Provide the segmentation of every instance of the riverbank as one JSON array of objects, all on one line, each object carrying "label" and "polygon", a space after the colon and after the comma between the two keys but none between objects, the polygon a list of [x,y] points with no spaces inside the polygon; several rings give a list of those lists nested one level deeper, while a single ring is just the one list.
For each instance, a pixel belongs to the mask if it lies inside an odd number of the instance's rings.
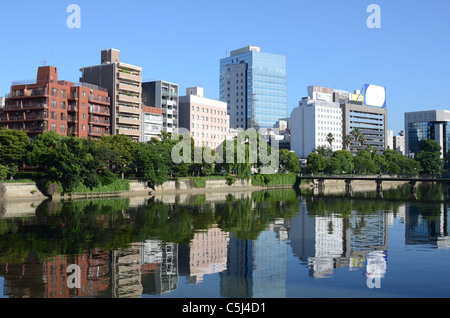
[{"label": "riverbank", "polygon": [[47,199],[61,200],[65,200],[89,198],[128,197],[139,196],[137,197],[148,196],[155,196],[179,194],[198,194],[223,192],[232,193],[259,191],[266,189],[274,189],[293,188],[294,184],[263,186],[253,186],[250,181],[237,179],[234,183],[230,184],[226,179],[205,179],[204,187],[197,187],[195,183],[190,179],[182,179],[174,181],[168,181],[161,185],[156,186],[154,189],[148,186],[146,182],[132,181],[129,182],[129,190],[123,191],[99,192],[71,193],[66,193],[56,194],[49,196],[43,194],[39,189],[34,182],[20,182],[14,183],[10,182],[1,184],[3,191],[0,199],[3,201],[13,201],[40,202]]},{"label": "riverbank", "polygon": [[[0,184],[0,200],[34,202],[48,199],[63,200],[94,198],[123,197],[147,197],[180,194],[196,194],[219,193],[223,192],[228,193],[233,193],[259,191],[269,189],[279,189],[300,188],[313,190],[317,188],[317,185],[308,180],[299,183],[297,178],[290,177],[274,182],[266,176],[259,175],[249,180],[233,178],[230,182],[230,178],[210,178],[206,177],[194,178],[187,178],[168,181],[153,188],[149,187],[147,183],[134,180],[125,180],[127,184],[126,190],[116,191],[72,193],[65,193],[49,195],[43,194],[34,182],[8,182]],[[324,180],[324,194],[331,194],[345,192],[346,188],[345,180]],[[376,183],[372,181],[360,180],[356,180],[352,182],[352,190],[356,192],[372,191],[376,190]],[[394,189],[407,183],[403,181],[390,181],[383,183],[383,189]],[[260,181],[267,177],[266,183]]]}]

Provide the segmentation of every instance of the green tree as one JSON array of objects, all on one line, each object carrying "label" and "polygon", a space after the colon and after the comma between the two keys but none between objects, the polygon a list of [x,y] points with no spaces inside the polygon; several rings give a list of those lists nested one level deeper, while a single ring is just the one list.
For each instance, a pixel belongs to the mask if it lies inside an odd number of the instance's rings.
[{"label": "green tree", "polygon": [[134,159],[135,151],[135,145],[129,136],[121,135],[111,135],[109,136],[103,136],[99,139],[97,147],[101,160],[105,165],[109,165],[110,168],[122,176],[122,179],[124,179],[124,174],[129,170],[129,166]]},{"label": "green tree", "polygon": [[329,144],[330,144],[330,148],[332,149],[332,143],[333,143],[335,139],[334,135],[330,132],[327,136],[326,139]]},{"label": "green tree", "polygon": [[293,173],[300,173],[299,158],[295,152],[292,152],[286,149],[282,149],[280,150],[279,151],[279,171],[282,173],[292,172]]},{"label": "green tree", "polygon": [[29,138],[25,131],[6,129],[8,128],[2,128],[0,131],[0,164],[7,166],[9,171],[8,174],[12,176],[18,171],[18,167],[22,166],[24,162],[26,156],[26,152],[29,141]]},{"label": "green tree", "polygon": [[349,135],[345,135],[343,139],[345,146],[346,149],[344,150],[349,150],[349,147],[351,143],[352,139],[353,138]]},{"label": "green tree", "polygon": [[333,158],[337,159],[336,165],[336,169],[335,173],[350,173],[354,170],[353,155],[349,152],[351,151],[343,150],[339,150],[333,153]]},{"label": "green tree", "polygon": [[428,175],[439,176],[441,175],[444,167],[444,162],[441,157],[442,151],[442,147],[435,140],[429,139],[424,139],[420,141],[420,150],[416,157],[416,159],[420,164],[423,173]]},{"label": "green tree", "polygon": [[326,167],[326,159],[321,154],[314,152],[313,152],[308,156],[307,161],[307,167],[306,167],[308,172],[314,173],[323,172]]},{"label": "green tree", "polygon": [[168,171],[167,158],[163,158],[164,154],[158,152],[158,148],[151,144],[145,143],[138,143],[135,145],[136,149],[134,163],[136,167],[137,172],[137,176],[141,179],[149,183],[150,186],[154,188],[155,185],[163,183],[169,179]]},{"label": "green tree", "polygon": [[378,168],[375,163],[371,156],[370,152],[369,152],[365,150],[361,150],[357,152],[357,153],[354,157],[354,162],[355,172],[358,173],[376,173],[378,172]]}]

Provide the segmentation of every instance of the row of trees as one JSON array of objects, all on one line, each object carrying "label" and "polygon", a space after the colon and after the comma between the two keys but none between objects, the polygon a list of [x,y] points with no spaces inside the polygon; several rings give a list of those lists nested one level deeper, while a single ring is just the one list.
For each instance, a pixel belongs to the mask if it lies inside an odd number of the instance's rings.
[{"label": "row of trees", "polygon": [[391,174],[416,175],[420,173],[429,175],[438,176],[442,175],[445,164],[445,160],[441,158],[441,147],[435,140],[422,140],[420,144],[420,151],[414,159],[408,158],[404,156],[395,150],[387,149],[380,153],[374,149],[360,150],[353,156],[350,151],[344,150],[332,151],[331,147],[318,147],[309,155],[306,168],[308,172],[316,173],[320,172],[333,174],[352,173],[376,174],[383,173]]},{"label": "row of trees", "polygon": [[[245,143],[246,151],[246,162],[239,162],[216,164],[206,162],[203,156],[201,162],[195,162],[194,157],[196,152],[209,152],[214,156],[216,151],[194,146],[194,140],[190,137],[191,155],[191,162],[175,163],[172,159],[172,150],[184,136],[174,140],[170,134],[162,133],[159,139],[153,139],[148,142],[133,142],[128,136],[120,135],[104,136],[97,140],[93,140],[71,136],[61,136],[54,132],[45,132],[30,140],[25,132],[3,128],[0,132],[0,180],[14,177],[23,165],[38,168],[39,172],[36,177],[42,182],[60,184],[64,192],[73,192],[77,187],[82,186],[92,189],[96,187],[109,184],[118,179],[135,178],[148,182],[151,186],[161,184],[170,179],[183,177],[233,174],[243,178],[249,178],[254,171],[260,169],[263,164],[259,160],[256,164],[249,161],[249,140]],[[300,172],[297,155],[287,150],[279,150],[279,173]],[[264,142],[270,155],[272,150],[269,145],[258,138],[258,143]],[[230,142],[236,145],[237,140],[223,142],[223,150]]]}]

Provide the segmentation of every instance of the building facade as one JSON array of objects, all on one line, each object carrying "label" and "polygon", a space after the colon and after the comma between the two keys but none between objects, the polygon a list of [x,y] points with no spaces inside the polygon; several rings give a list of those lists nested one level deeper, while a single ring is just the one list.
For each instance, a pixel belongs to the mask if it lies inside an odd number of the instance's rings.
[{"label": "building facade", "polygon": [[203,96],[203,88],[199,87],[186,88],[186,96],[180,96],[180,127],[189,130],[191,136],[194,140],[196,146],[204,146],[214,149],[227,139],[227,134],[229,126],[229,118],[227,112],[227,104],[223,102],[207,98]]},{"label": "building facade", "polygon": [[[348,150],[354,154],[358,151],[370,147],[381,153],[387,146],[387,109],[384,102],[383,107],[365,105],[366,100],[370,101],[374,98],[370,93],[358,91],[351,93],[347,91],[314,86],[308,86],[308,96],[299,101],[299,107],[293,110],[289,121],[290,125],[291,150],[295,151],[299,157],[306,158],[316,148],[320,146],[331,147],[333,151],[344,149]],[[364,135],[364,141],[356,140],[352,135],[356,128]],[[350,144],[346,144],[345,140],[347,135],[352,136]],[[334,139],[331,144],[327,137],[331,133]]]},{"label": "building facade", "polygon": [[161,108],[152,107],[143,105],[142,124],[142,141],[145,142],[149,141],[153,138],[159,138],[159,134],[161,133],[163,125],[163,117]]},{"label": "building facade", "polygon": [[165,81],[158,80],[158,81],[143,82],[142,87],[142,101],[144,105],[160,108],[162,110],[163,122],[162,131],[169,133],[174,133],[179,126],[179,85]]},{"label": "building facade", "polygon": [[345,101],[341,106],[344,120],[343,125],[343,136],[351,135],[355,128],[358,128],[360,132],[364,134],[366,140],[362,143],[353,139],[349,145],[349,149],[353,154],[360,150],[365,149],[369,146],[376,149],[380,152],[387,148],[387,108],[368,106],[358,102],[350,101]]},{"label": "building facade", "polygon": [[141,97],[142,91],[142,68],[140,67],[120,62],[120,50],[110,49],[101,51],[101,64],[87,67],[81,68],[82,75],[80,79],[81,82],[93,84],[102,87],[106,88],[111,99],[111,134],[121,134],[129,136],[133,141],[140,141],[142,134],[141,130],[142,120],[141,116],[142,114]]},{"label": "building facade", "polygon": [[[343,119],[339,101],[334,101],[332,89],[314,86],[308,87],[308,97],[303,98],[299,103],[299,107],[293,109],[289,122],[294,124],[290,125],[290,149],[294,151],[301,158],[306,158],[317,147],[331,147],[334,151],[341,150],[343,145],[342,133],[343,129],[342,125]],[[331,133],[335,139],[331,142],[331,146],[327,136]]]},{"label": "building facade", "polygon": [[64,80],[58,80],[58,72],[54,66],[39,67],[36,81],[18,82],[12,84],[10,93],[5,102],[5,106],[0,112],[0,126],[12,129],[27,131],[28,135],[32,138],[45,131],[54,131],[61,135],[72,135],[87,138],[97,138],[101,136],[110,134],[110,99],[106,89],[84,83],[75,84]]},{"label": "building facade", "polygon": [[219,84],[220,100],[228,104],[228,113],[230,116],[230,127],[246,129],[251,127],[258,128],[273,128],[278,119],[287,117],[287,91],[286,60],[285,56],[270,53],[262,52],[259,47],[252,46],[248,46],[237,50],[231,51],[230,56],[220,60],[220,71]]},{"label": "building facade", "polygon": [[405,113],[405,151],[407,156],[414,157],[420,152],[420,141],[423,139],[431,139],[437,141],[442,148],[441,155],[442,159],[449,150],[450,142],[450,111],[446,110],[430,110],[428,111],[409,112]]},{"label": "building facade", "polygon": [[398,135],[393,137],[393,149],[397,150],[398,151],[403,155],[405,155],[405,138],[404,131],[401,131]]}]

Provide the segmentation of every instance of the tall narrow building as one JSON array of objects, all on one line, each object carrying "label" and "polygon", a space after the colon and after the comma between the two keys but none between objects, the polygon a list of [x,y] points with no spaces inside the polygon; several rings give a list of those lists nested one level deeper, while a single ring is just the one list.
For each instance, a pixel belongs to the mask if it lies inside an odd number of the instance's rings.
[{"label": "tall narrow building", "polygon": [[156,81],[151,81],[142,83],[142,101],[143,105],[159,108],[162,110],[163,123],[162,126],[162,131],[169,133],[174,133],[179,126],[179,88],[178,84],[168,82],[166,81],[158,80]]},{"label": "tall narrow building", "polygon": [[101,51],[101,64],[87,67],[81,68],[82,75],[79,81],[100,86],[108,89],[108,92],[111,99],[111,134],[121,134],[129,136],[133,141],[141,141],[142,107],[141,103],[142,85],[142,68],[140,67],[120,62],[120,50],[110,49]]},{"label": "tall narrow building", "polygon": [[220,60],[220,75],[219,82],[220,100],[228,104],[228,113],[230,116],[230,128],[273,128],[279,119],[287,117],[287,93],[286,60],[285,56],[270,53],[262,52],[259,47],[251,46],[232,51],[229,56]]}]

